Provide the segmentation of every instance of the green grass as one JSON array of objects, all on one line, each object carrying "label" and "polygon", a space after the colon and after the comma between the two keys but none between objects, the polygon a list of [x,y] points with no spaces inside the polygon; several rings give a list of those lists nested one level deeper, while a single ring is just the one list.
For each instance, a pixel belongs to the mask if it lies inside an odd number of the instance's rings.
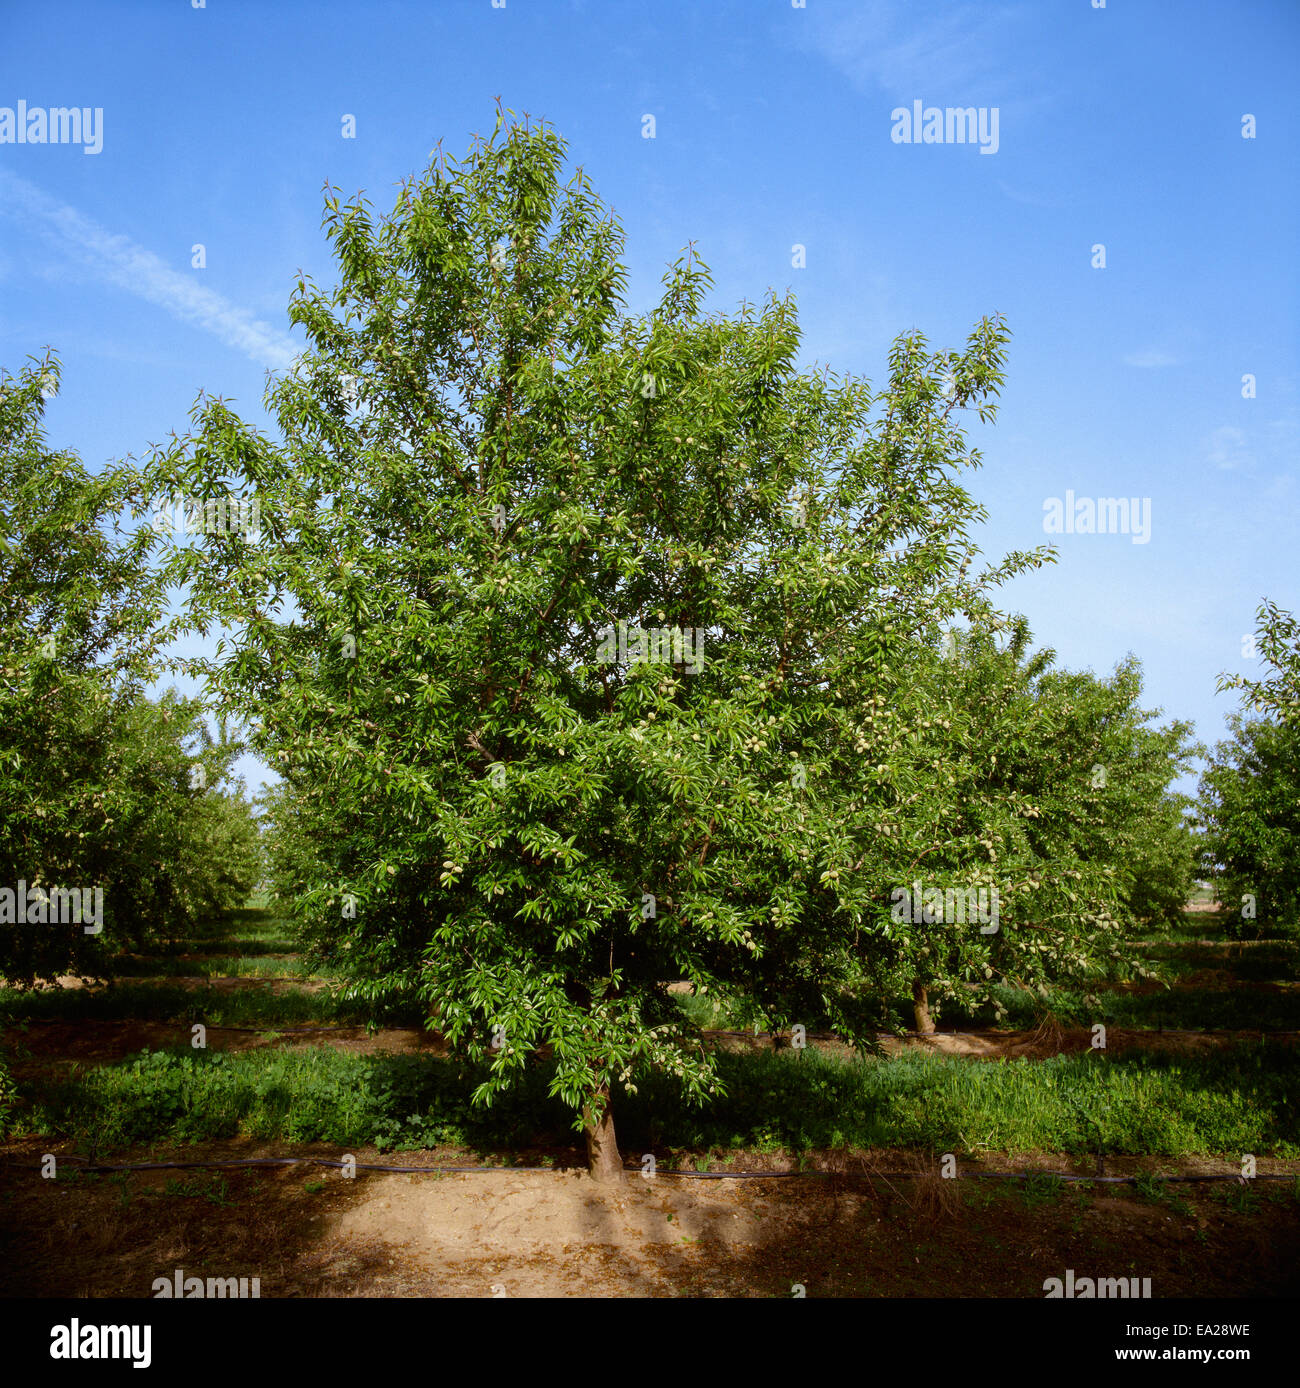
[{"label": "green grass", "polygon": [[218,934],[184,937],[171,942],[155,954],[118,956],[123,963],[132,958],[144,961],[169,959],[183,953],[203,956],[214,955],[241,955],[252,956],[294,954],[299,950],[292,936],[270,929],[224,931]]},{"label": "green grass", "polygon": [[[245,989],[225,991],[163,983],[119,982],[103,988],[24,990],[0,989],[0,1026],[40,1020],[136,1020],[194,1024],[267,1027],[318,1024],[364,1024],[371,1014],[367,1003],[337,998],[326,990],[311,992],[293,987],[281,990]],[[392,1010],[393,1023],[419,1024],[421,1013],[417,1007]]]},{"label": "green grass", "polygon": [[[1059,989],[1050,991],[1047,1001],[1056,1019],[1065,1026],[1089,1026],[1097,1022],[1131,1028],[1164,1028],[1196,1031],[1269,1029],[1300,1030],[1300,991],[1275,993],[1207,988],[1164,989],[1144,995],[1113,992],[1098,992],[1095,1003],[1086,1001],[1082,993]],[[1041,1015],[1044,999],[1030,993],[1005,986],[992,990],[1007,1011],[1004,1027],[1032,1027]],[[992,1009],[964,1009],[950,1003],[941,1011],[939,1025],[945,1027],[967,1024],[986,1026],[992,1022]]]},{"label": "green grass", "polygon": [[[1108,1058],[1097,1054],[992,1064],[927,1054],[846,1061],[817,1053],[720,1055],[719,1071],[727,1090],[703,1110],[684,1106],[664,1076],[643,1080],[636,1095],[615,1101],[619,1133],[624,1152],[780,1147],[790,1151],[834,1148],[905,1147],[970,1154],[985,1150],[1163,1155],[1300,1155],[1300,1055],[1292,1048],[1248,1044],[1190,1057],[1154,1052]],[[12,1120],[19,1131],[111,1146],[162,1140],[209,1141],[244,1135],[253,1139],[406,1148],[458,1143],[488,1150],[575,1140],[565,1109],[547,1095],[548,1065],[530,1064],[519,1089],[487,1109],[471,1105],[469,1097],[483,1072],[465,1062],[409,1055],[361,1055],[314,1047],[233,1053],[177,1051],[149,1053],[119,1065],[99,1067],[20,1097]]]},{"label": "green grass", "polygon": [[1292,982],[1300,975],[1300,946],[1290,942],[1274,941],[1217,944],[1157,941],[1144,943],[1142,951],[1146,958],[1173,979],[1207,969],[1222,970],[1229,980],[1256,982]]},{"label": "green grass", "polygon": [[219,1206],[229,1207],[234,1203],[230,1195],[227,1177],[219,1173],[208,1175],[198,1175],[185,1179],[170,1178],[166,1181],[162,1193],[167,1196],[185,1198],[201,1198]]},{"label": "green grass", "polygon": [[1188,1202],[1173,1192],[1166,1181],[1149,1173],[1143,1173],[1137,1177],[1134,1183],[1134,1189],[1140,1197],[1152,1203],[1162,1205],[1171,1212],[1183,1216],[1190,1216],[1193,1212]]},{"label": "green grass", "polygon": [[[1134,942],[1134,979],[1140,964],[1165,983],[1176,984],[1202,970],[1213,969],[1223,974],[1217,987],[1161,987],[1147,994],[1126,993],[1102,984],[1095,991],[1096,1002],[1086,1001],[1084,992],[1062,988],[1049,989],[1046,996],[1008,986],[994,987],[994,996],[1006,1010],[1003,1028],[1031,1028],[1049,1011],[1063,1026],[1088,1026],[1098,1022],[1135,1029],[1224,1030],[1300,1030],[1300,990],[1273,992],[1234,987],[1238,983],[1293,983],[1300,977],[1300,944],[1285,939],[1240,943],[1222,938],[1203,918],[1156,938]],[[765,1031],[768,1023],[745,998],[723,992],[700,997],[690,994],[674,995],[680,1010],[698,1026],[723,1030],[750,1030],[756,1020]],[[959,1000],[936,1003],[938,1025],[945,1029],[995,1026],[994,1006],[964,1006]],[[910,1019],[910,998],[890,999],[895,1015]],[[811,1029],[822,1029],[822,1021],[809,1019]]]},{"label": "green grass", "polygon": [[1254,1214],[1260,1209],[1261,1198],[1257,1189],[1235,1184],[1225,1184],[1214,1188],[1210,1192],[1210,1199],[1239,1214]]},{"label": "green grass", "polygon": [[166,978],[171,977],[254,977],[300,979],[325,976],[305,969],[297,955],[264,955],[251,956],[245,955],[211,955],[179,957],[130,956],[114,961],[116,977]]},{"label": "green grass", "polygon": [[287,922],[264,908],[245,907],[229,912],[220,919],[206,923],[190,935],[170,941],[166,952],[233,953],[253,955],[271,953],[291,953],[299,950],[299,946]]},{"label": "green grass", "polygon": [[757,1017],[755,1009],[743,998],[724,993],[710,993],[703,996],[693,993],[673,994],[674,1000],[685,1016],[695,1025],[705,1029],[728,1030],[751,1030]]},{"label": "green grass", "polygon": [[1022,1184],[1019,1191],[1021,1201],[1027,1209],[1034,1210],[1057,1202],[1065,1195],[1067,1184],[1054,1175],[1034,1176]]}]

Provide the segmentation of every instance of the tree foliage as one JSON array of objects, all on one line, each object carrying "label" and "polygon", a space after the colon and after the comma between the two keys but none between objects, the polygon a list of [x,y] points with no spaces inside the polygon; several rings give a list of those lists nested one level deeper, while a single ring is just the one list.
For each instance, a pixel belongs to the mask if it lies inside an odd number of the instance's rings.
[{"label": "tree foliage", "polygon": [[[28,901],[21,919],[0,920],[0,976],[24,985],[70,972],[99,977],[110,971],[109,954],[184,928],[246,896],[248,875],[258,873],[256,828],[240,795],[218,790],[239,747],[208,736],[196,701],[145,698],[144,688],[163,638],[161,579],[149,562],[157,538],[148,528],[128,530],[128,516],[145,498],[137,471],[111,467],[92,477],[72,454],[50,449],[41,423],[46,399],[57,391],[58,362],[48,357],[14,377],[0,375],[0,885],[14,896],[0,914],[17,914],[20,883]],[[50,919],[40,894],[66,888],[104,892],[99,930],[88,934],[85,921]]]},{"label": "tree foliage", "polygon": [[[1014,554],[976,575],[969,527],[984,516],[961,482],[979,460],[959,428],[959,410],[994,417],[1008,333],[998,318],[979,323],[961,352],[934,352],[917,332],[894,343],[886,388],[797,366],[800,337],[793,301],[774,297],[729,315],[705,311],[709,272],[691,249],[668,271],[657,308],[635,316],[623,306],[622,234],[580,172],[561,186],[564,145],[548,128],[522,123],[407,182],[387,218],[327,192],[325,221],[341,279],[329,294],[301,279],[289,310],[309,349],[267,392],[280,437],[258,433],[219,400],[200,400],[191,433],[155,456],[158,489],[258,497],[263,537],[213,537],[176,557],[172,578],[189,586],[193,622],[229,626],[231,639],[194,667],[285,779],[271,806],[276,876],[305,932],[357,993],[424,998],[448,1038],[491,1062],[478,1098],[487,1103],[546,1045],[554,1061],[554,1087],[593,1140],[615,1090],[650,1068],[672,1074],[698,1100],[717,1085],[710,1055],[666,994],[670,981],[744,986],[793,1019],[815,1005],[846,1035],[869,1045],[879,1008],[867,994],[878,906],[873,878],[855,869],[881,835],[880,768],[860,752],[862,709],[954,616],[983,609],[992,586],[1051,554]],[[643,661],[618,648],[619,628],[689,635]]]},{"label": "tree foliage", "polygon": [[872,994],[885,1001],[912,995],[916,1026],[928,1030],[935,1001],[958,1000],[966,1007],[997,1001],[990,989],[1001,983],[1038,990],[1050,982],[1086,987],[1116,972],[1135,918],[1182,912],[1194,865],[1183,817],[1186,799],[1170,793],[1170,782],[1189,766],[1188,724],[1149,728],[1151,713],[1140,709],[1141,669],[1130,659],[1108,679],[1055,669],[1052,650],[1029,654],[1030,631],[1022,618],[1009,623],[984,613],[972,628],[947,632],[936,647],[914,649],[863,703],[854,751],[875,773],[864,798],[875,829],[853,871],[876,904],[864,953],[872,968]]},{"label": "tree foliage", "polygon": [[[1222,676],[1219,687],[1241,689],[1245,711],[1229,718],[1230,737],[1217,745],[1200,782],[1200,814],[1205,833],[1204,864],[1215,879],[1234,934],[1251,935],[1300,929],[1300,717],[1300,627],[1290,613],[1267,601],[1258,609],[1257,646],[1271,669],[1261,680]],[[1248,717],[1250,709],[1267,716]]]},{"label": "tree foliage", "polygon": [[1300,720],[1300,623],[1291,612],[1282,609],[1266,599],[1256,612],[1255,644],[1261,657],[1273,670],[1264,679],[1254,680],[1242,675],[1220,675],[1219,690],[1240,689],[1245,704],[1257,713],[1271,716],[1284,723]]}]

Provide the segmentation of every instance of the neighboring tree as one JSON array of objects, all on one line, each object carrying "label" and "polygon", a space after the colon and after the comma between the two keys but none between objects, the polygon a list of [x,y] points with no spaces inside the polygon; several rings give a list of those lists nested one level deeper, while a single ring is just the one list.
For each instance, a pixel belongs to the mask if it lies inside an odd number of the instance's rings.
[{"label": "neighboring tree", "polygon": [[1258,611],[1257,646],[1273,672],[1261,681],[1221,675],[1219,689],[1241,689],[1246,707],[1270,715],[1262,719],[1233,714],[1228,720],[1230,738],[1218,744],[1201,781],[1201,820],[1205,830],[1204,863],[1228,912],[1228,931],[1239,936],[1288,933],[1300,928],[1300,716],[1300,627],[1291,614],[1266,601]]},{"label": "neighboring tree", "polygon": [[260,832],[242,781],[233,776],[233,762],[246,749],[243,742],[228,736],[223,728],[214,739],[205,722],[200,699],[180,699],[172,692],[159,702],[143,701],[132,711],[138,749],[124,768],[123,781],[138,782],[139,823],[122,822],[110,841],[128,873],[136,870],[152,897],[146,916],[151,939],[192,934],[196,927],[221,921],[231,911],[244,905],[264,874],[264,855]]},{"label": "neighboring tree", "polygon": [[969,630],[947,632],[938,648],[915,650],[864,704],[855,749],[878,773],[870,798],[879,830],[855,870],[869,885],[876,904],[866,956],[873,970],[871,991],[882,1000],[910,994],[915,1030],[933,1031],[935,1002],[958,999],[967,1007],[990,1001],[1003,1014],[992,988],[1001,982],[1038,990],[1051,983],[1088,987],[1117,972],[1135,915],[1156,915],[1184,905],[1193,864],[1182,821],[1183,801],[1168,786],[1189,765],[1188,724],[1148,728],[1152,714],[1139,709],[1141,669],[1130,659],[1109,678],[1053,670],[1054,652],[1029,653],[1030,634],[1023,617],[1009,623],[987,612]]},{"label": "neighboring tree", "polygon": [[[0,888],[106,886],[92,859],[98,835],[112,819],[112,784],[98,773],[117,718],[139,698],[161,589],[147,568],[152,536],[123,537],[114,522],[137,493],[136,477],[122,469],[91,477],[72,454],[50,449],[42,427],[46,401],[58,392],[59,364],[51,355],[13,376],[0,372]],[[0,974],[17,981],[100,967],[110,929],[96,937],[77,927],[25,921],[0,925]],[[105,895],[105,913],[115,922],[122,903]]]},{"label": "neighboring tree", "polygon": [[[330,806],[315,799],[311,793],[282,780],[264,788],[258,798],[268,894],[277,914],[295,924],[299,946],[305,948],[307,964],[335,967],[340,946],[335,919],[306,905],[317,883],[331,878],[329,846],[337,832],[347,832],[347,828],[333,822]],[[352,978],[353,995],[382,1003],[389,992],[369,979]]]},{"label": "neighboring tree", "polygon": [[1300,723],[1250,720],[1232,714],[1228,720],[1231,737],[1218,743],[1201,780],[1201,811],[1206,832],[1204,862],[1226,912],[1226,930],[1234,937],[1253,937],[1290,932],[1300,925]]},{"label": "neighboring tree", "polygon": [[877,1010],[866,994],[861,932],[873,902],[849,867],[879,830],[865,792],[877,776],[852,749],[861,709],[903,652],[976,603],[987,587],[1051,555],[1015,555],[974,579],[968,527],[984,515],[957,480],[976,462],[952,414],[969,406],[991,419],[1008,337],[999,319],[981,322],[961,353],[930,353],[917,333],[894,344],[887,390],[796,368],[800,332],[788,298],[729,317],[702,311],[709,273],[690,252],[669,270],[660,306],[642,318],[622,311],[621,233],[580,172],[562,188],[563,143],[544,126],[511,125],[499,143],[499,128],[460,165],[445,159],[406,185],[387,219],[327,194],[327,223],[342,281],[329,295],[300,280],[289,311],[310,342],[295,369],[267,390],[280,439],[260,435],[218,399],[199,402],[193,434],[154,458],[157,490],[257,496],[263,537],[209,537],[174,561],[196,628],[226,623],[235,643],[190,666],[285,779],[271,803],[274,872],[298,922],[357,992],[422,998],[450,1041],[491,1062],[476,1098],[490,1103],[546,1045],[554,1061],[552,1091],[572,1107],[594,1177],[621,1180],[611,1100],[649,1069],[668,1072],[698,1101],[718,1087],[712,1057],[666,992],[671,980],[760,990],[788,1014],[816,1003],[844,1034],[871,1045]]},{"label": "neighboring tree", "polygon": [[1043,700],[1045,717],[1057,725],[1056,747],[1063,760],[1072,746],[1082,749],[1075,769],[1085,771],[1091,793],[1082,812],[1062,821],[1061,832],[1083,858],[1114,875],[1117,913],[1128,936],[1147,927],[1181,924],[1196,872],[1191,823],[1192,797],[1171,789],[1206,749],[1192,741],[1192,723],[1182,720],[1152,727],[1162,709],[1141,709],[1142,675],[1140,663],[1131,655],[1106,680],[1090,672],[1047,672],[1038,685],[1037,696]]},{"label": "neighboring tree", "polygon": [[1260,656],[1272,667],[1273,673],[1263,680],[1253,680],[1241,675],[1221,674],[1218,684],[1219,691],[1241,689],[1244,702],[1257,713],[1268,715],[1283,723],[1291,723],[1300,720],[1300,621],[1290,612],[1282,609],[1266,599],[1257,610],[1254,644]]},{"label": "neighboring tree", "polygon": [[1129,880],[1123,899],[1129,918],[1157,929],[1171,929],[1185,923],[1187,905],[1194,891],[1201,862],[1201,846],[1194,828],[1194,798],[1168,790],[1144,808],[1132,826],[1134,830],[1130,857],[1124,865]]},{"label": "neighboring tree", "polygon": [[[258,851],[246,805],[218,791],[238,747],[206,736],[194,701],[147,699],[142,692],[163,637],[161,579],[149,566],[157,537],[148,529],[125,534],[125,514],[145,500],[138,474],[119,467],[91,477],[72,455],[49,449],[41,422],[46,398],[57,391],[58,363],[48,357],[14,378],[0,374],[0,893],[0,975],[10,984],[28,985],[69,973],[102,978],[111,971],[111,953],[175,933],[232,901],[247,873],[247,858]],[[102,892],[101,920],[76,920],[58,891]]]}]

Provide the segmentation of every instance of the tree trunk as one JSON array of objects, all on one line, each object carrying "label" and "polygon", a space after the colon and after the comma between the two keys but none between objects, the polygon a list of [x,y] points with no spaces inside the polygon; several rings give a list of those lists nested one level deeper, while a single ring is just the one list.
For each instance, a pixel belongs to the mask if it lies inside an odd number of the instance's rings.
[{"label": "tree trunk", "polygon": [[602,1116],[598,1121],[591,1120],[593,1106],[590,1102],[584,1107],[583,1118],[586,1141],[589,1176],[595,1181],[608,1184],[623,1183],[624,1171],[616,1140],[612,1110],[606,1090],[601,1097],[605,1100]]},{"label": "tree trunk", "polygon": [[913,1001],[915,1030],[922,1034],[934,1034],[935,1028],[929,1009],[927,987],[917,978],[913,983]]}]

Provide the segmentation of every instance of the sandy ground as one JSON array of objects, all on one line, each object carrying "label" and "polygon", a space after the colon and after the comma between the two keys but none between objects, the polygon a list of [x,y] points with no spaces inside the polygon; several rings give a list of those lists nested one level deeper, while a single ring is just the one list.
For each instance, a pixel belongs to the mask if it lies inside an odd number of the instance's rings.
[{"label": "sandy ground", "polygon": [[[259,1277],[262,1297],[789,1297],[1042,1296],[1042,1281],[1072,1267],[1078,1276],[1151,1276],[1156,1297],[1300,1296],[1300,1203],[1286,1185],[1179,1185],[1170,1200],[1146,1201],[1130,1187],[1071,1186],[1048,1196],[1022,1185],[937,1178],[933,1161],[908,1151],[826,1156],[818,1163],[828,1174],[775,1180],[705,1180],[666,1174],[601,1188],[578,1170],[484,1172],[472,1175],[364,1172],[348,1181],[336,1170],[308,1166],[135,1172],[91,1177],[62,1158],[59,1180],[43,1180],[38,1170],[48,1139],[0,1143],[0,1296],[148,1297],[155,1279],[182,1267],[188,1275]],[[20,1079],[188,1042],[188,1027],[144,1021],[51,1021],[7,1029],[12,1068]],[[356,1052],[446,1053],[437,1035],[416,1028],[291,1027],[281,1031],[210,1027],[208,1046],[224,1050],[325,1044]],[[1086,1052],[1091,1031],[1038,1029],[883,1039],[886,1055],[921,1049],[991,1061]],[[276,1147],[237,1142],[137,1149],[120,1160],[212,1160],[294,1155],[339,1159],[334,1148]],[[1161,1047],[1189,1051],[1231,1043],[1260,1033],[1166,1033],[1108,1027],[1108,1051]],[[421,1166],[472,1162],[463,1152],[382,1153],[358,1149],[358,1162]],[[989,1153],[995,1169],[1091,1171],[1058,1154],[1017,1160]],[[218,981],[222,989],[302,987],[299,983],[248,977]],[[768,1048],[767,1038],[715,1033],[715,1043],[730,1049]],[[735,1167],[757,1170],[782,1158],[737,1152]],[[1300,1163],[1261,1161],[1259,1174],[1300,1174]],[[1114,1157],[1108,1175],[1148,1169],[1153,1163]],[[1178,1170],[1225,1171],[1224,1163],[1179,1161]],[[843,1054],[848,1049],[834,1039],[809,1037],[812,1046]],[[197,978],[159,981],[206,986]],[[561,1166],[575,1154],[553,1153]]]},{"label": "sandy ground", "polygon": [[[39,1142],[8,1143],[0,1156],[0,1295],[148,1297],[160,1275],[257,1276],[262,1297],[789,1297],[801,1286],[808,1297],[1041,1296],[1043,1280],[1071,1266],[1079,1276],[1151,1275],[1157,1296],[1296,1295],[1300,1290],[1300,1204],[1284,1185],[1260,1186],[1236,1209],[1239,1186],[1178,1186],[1179,1205],[1141,1200],[1131,1187],[1068,1187],[1048,1199],[1026,1187],[978,1180],[944,1181],[914,1153],[865,1153],[825,1175],[776,1180],[713,1180],[631,1174],[621,1187],[598,1187],[576,1170],[458,1175],[359,1173],[355,1179],[312,1166],[71,1176],[71,1162],[56,1182],[38,1176]],[[175,1159],[217,1159],[270,1154],[245,1142],[175,1149]],[[413,1153],[394,1157],[358,1150],[357,1160],[416,1165],[451,1163],[465,1154]],[[1034,1163],[998,1158],[990,1166],[1068,1169],[1068,1158],[1044,1156]],[[1261,1175],[1287,1164],[1260,1161]],[[745,1167],[762,1162],[757,1154],[741,1154]]]}]

